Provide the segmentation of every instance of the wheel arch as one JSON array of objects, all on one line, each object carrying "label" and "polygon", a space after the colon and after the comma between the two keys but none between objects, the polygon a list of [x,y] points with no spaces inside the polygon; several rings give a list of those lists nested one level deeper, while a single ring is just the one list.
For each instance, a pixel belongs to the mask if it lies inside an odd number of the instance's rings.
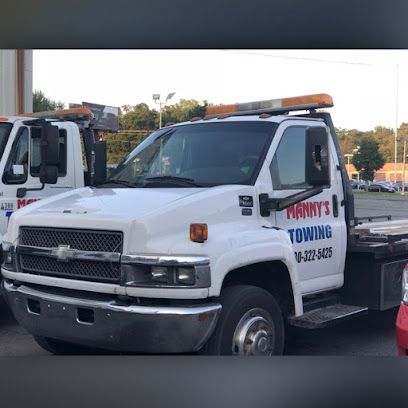
[{"label": "wheel arch", "polygon": [[290,266],[283,259],[273,259],[259,262],[252,262],[233,268],[226,273],[222,282],[221,291],[227,287],[237,284],[245,284],[260,287],[266,290],[275,297],[282,309],[282,312],[286,315],[293,313],[297,316],[303,314],[302,298],[299,289],[297,275]]}]

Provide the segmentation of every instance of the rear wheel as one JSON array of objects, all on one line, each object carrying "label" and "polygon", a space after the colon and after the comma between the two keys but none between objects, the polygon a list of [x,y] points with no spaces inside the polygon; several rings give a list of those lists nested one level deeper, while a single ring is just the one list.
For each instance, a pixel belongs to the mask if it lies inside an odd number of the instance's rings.
[{"label": "rear wheel", "polygon": [[86,348],[81,346],[66,342],[45,337],[39,336],[34,336],[35,340],[40,347],[49,352],[56,355],[69,355],[84,354]]},{"label": "rear wheel", "polygon": [[237,285],[225,289],[221,296],[222,311],[215,331],[203,350],[203,354],[218,355],[281,355],[284,347],[284,323],[281,311],[277,302],[270,293],[261,288],[247,285]]}]

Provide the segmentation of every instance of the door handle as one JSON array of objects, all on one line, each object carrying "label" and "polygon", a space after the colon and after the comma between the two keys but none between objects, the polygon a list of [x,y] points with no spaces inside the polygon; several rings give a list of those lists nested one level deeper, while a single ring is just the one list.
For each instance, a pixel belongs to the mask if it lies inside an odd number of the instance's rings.
[{"label": "door handle", "polygon": [[338,204],[338,199],[336,194],[335,193],[332,197],[333,211],[333,213],[334,217],[338,217],[339,213]]}]

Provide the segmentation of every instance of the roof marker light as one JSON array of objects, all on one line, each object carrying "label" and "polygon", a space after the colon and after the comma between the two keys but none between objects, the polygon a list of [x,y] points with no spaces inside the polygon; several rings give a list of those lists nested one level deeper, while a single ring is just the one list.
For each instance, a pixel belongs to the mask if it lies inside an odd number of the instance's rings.
[{"label": "roof marker light", "polygon": [[244,103],[239,103],[226,105],[210,106],[207,109],[207,116],[214,117],[218,115],[223,115],[227,114],[231,115],[250,114],[278,112],[287,112],[295,110],[306,110],[315,109],[333,106],[333,100],[331,96],[327,94],[311,94],[313,95],[308,95],[293,97],[260,101]]}]

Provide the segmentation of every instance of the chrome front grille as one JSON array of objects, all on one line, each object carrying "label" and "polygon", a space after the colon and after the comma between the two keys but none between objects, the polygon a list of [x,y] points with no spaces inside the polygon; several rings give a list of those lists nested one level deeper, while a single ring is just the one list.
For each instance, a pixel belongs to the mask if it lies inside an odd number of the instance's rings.
[{"label": "chrome front grille", "polygon": [[20,231],[20,244],[28,246],[47,248],[56,248],[60,245],[70,245],[71,248],[85,251],[106,252],[113,252],[122,253],[123,245],[123,236],[122,232],[114,231],[84,230],[79,229],[34,227],[22,227]]},{"label": "chrome front grille", "polygon": [[[21,227],[19,245],[17,249],[20,271],[26,273],[52,276],[71,279],[75,279],[113,283],[120,283],[120,257],[123,247],[123,233],[118,231],[108,231],[37,227]],[[74,252],[70,257],[59,257],[58,253],[61,248],[65,251]]]},{"label": "chrome front grille", "polygon": [[68,262],[60,262],[56,259],[40,256],[22,254],[20,258],[21,265],[23,272],[66,278],[70,278],[108,282],[119,282],[120,278],[120,263],[100,262],[79,260],[75,260]]}]

